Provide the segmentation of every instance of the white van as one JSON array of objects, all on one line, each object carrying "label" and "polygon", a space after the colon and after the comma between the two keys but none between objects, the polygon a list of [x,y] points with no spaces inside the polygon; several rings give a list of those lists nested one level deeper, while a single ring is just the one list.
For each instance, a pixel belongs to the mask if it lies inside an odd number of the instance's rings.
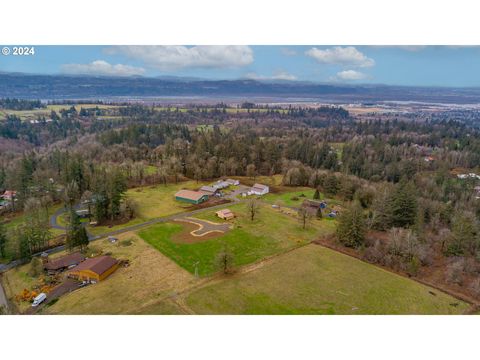
[{"label": "white van", "polygon": [[40,293],[39,295],[35,297],[33,303],[32,302],[32,307],[35,307],[42,303],[46,298],[46,294],[44,293]]}]

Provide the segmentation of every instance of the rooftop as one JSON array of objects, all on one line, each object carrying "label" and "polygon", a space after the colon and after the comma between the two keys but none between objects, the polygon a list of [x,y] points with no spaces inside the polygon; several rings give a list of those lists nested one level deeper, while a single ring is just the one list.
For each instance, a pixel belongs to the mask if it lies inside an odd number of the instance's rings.
[{"label": "rooftop", "polygon": [[177,197],[179,197],[196,201],[202,198],[205,194],[201,192],[197,191],[187,190],[180,190],[174,195]]},{"label": "rooftop", "polygon": [[78,252],[76,252],[71,254],[61,257],[57,259],[53,259],[49,261],[44,265],[45,269],[50,270],[58,270],[69,266],[78,264],[82,262],[85,258],[85,256]]},{"label": "rooftop", "polygon": [[100,256],[92,258],[89,258],[72,269],[70,271],[77,271],[88,270],[100,275],[107,271],[109,269],[116,264],[117,264],[117,260],[109,256]]}]

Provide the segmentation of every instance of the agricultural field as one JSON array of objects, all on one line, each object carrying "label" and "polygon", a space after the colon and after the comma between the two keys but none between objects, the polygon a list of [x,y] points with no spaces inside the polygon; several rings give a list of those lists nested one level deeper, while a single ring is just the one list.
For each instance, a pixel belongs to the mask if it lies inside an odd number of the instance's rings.
[{"label": "agricultural field", "polygon": [[[60,104],[58,105],[49,105],[45,108],[36,109],[32,110],[18,110],[0,109],[0,120],[4,119],[9,115],[15,115],[23,120],[32,120],[37,119],[38,116],[44,116],[48,118],[53,110],[58,113],[63,109],[68,109],[73,105],[69,104]],[[92,104],[77,104],[73,106],[79,112],[83,108],[87,109],[99,107],[97,108],[101,109],[112,109],[120,106],[116,105]]]},{"label": "agricultural field", "polygon": [[237,274],[194,291],[186,296],[186,302],[193,312],[200,314],[461,314],[469,308],[468,304],[441,292],[359,260],[320,246],[311,244],[267,261],[252,271]]},{"label": "agricultural field", "polygon": [[[210,275],[217,271],[216,256],[226,247],[232,252],[235,266],[245,265],[308,243],[316,238],[330,234],[334,231],[334,221],[328,220],[313,220],[304,230],[296,217],[282,213],[265,204],[261,206],[258,216],[251,222],[247,212],[246,203],[227,206],[238,216],[230,222],[233,228],[223,234],[203,239],[199,237],[187,236],[192,229],[183,222],[172,222],[153,225],[138,232],[140,237],[191,273],[195,273],[195,265],[198,261],[198,272],[200,276]],[[207,210],[195,216],[196,218],[218,223],[224,222],[217,218],[213,210]]]}]

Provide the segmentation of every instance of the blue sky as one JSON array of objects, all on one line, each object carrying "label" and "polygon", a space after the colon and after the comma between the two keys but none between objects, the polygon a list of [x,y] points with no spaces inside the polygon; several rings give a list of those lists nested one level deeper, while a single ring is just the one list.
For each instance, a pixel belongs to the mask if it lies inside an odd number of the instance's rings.
[{"label": "blue sky", "polygon": [[0,71],[42,74],[80,74],[126,76],[183,76],[213,79],[235,79],[244,78],[264,80],[307,81],[330,83],[408,85],[431,86],[480,86],[480,47],[440,46],[312,46],[35,46],[35,56],[26,56],[0,55]]}]

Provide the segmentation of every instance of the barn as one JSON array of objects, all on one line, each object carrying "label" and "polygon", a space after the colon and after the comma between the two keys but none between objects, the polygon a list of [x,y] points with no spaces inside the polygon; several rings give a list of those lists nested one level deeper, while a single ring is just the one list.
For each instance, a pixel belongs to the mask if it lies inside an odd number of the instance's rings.
[{"label": "barn", "polygon": [[103,280],[115,271],[118,267],[118,261],[111,257],[105,255],[87,259],[78,265],[67,272],[68,277],[74,278],[83,281],[95,281],[97,282]]},{"label": "barn", "polygon": [[177,201],[181,201],[193,204],[199,204],[204,202],[208,199],[208,195],[202,192],[189,190],[180,190],[175,194],[175,198]]}]

